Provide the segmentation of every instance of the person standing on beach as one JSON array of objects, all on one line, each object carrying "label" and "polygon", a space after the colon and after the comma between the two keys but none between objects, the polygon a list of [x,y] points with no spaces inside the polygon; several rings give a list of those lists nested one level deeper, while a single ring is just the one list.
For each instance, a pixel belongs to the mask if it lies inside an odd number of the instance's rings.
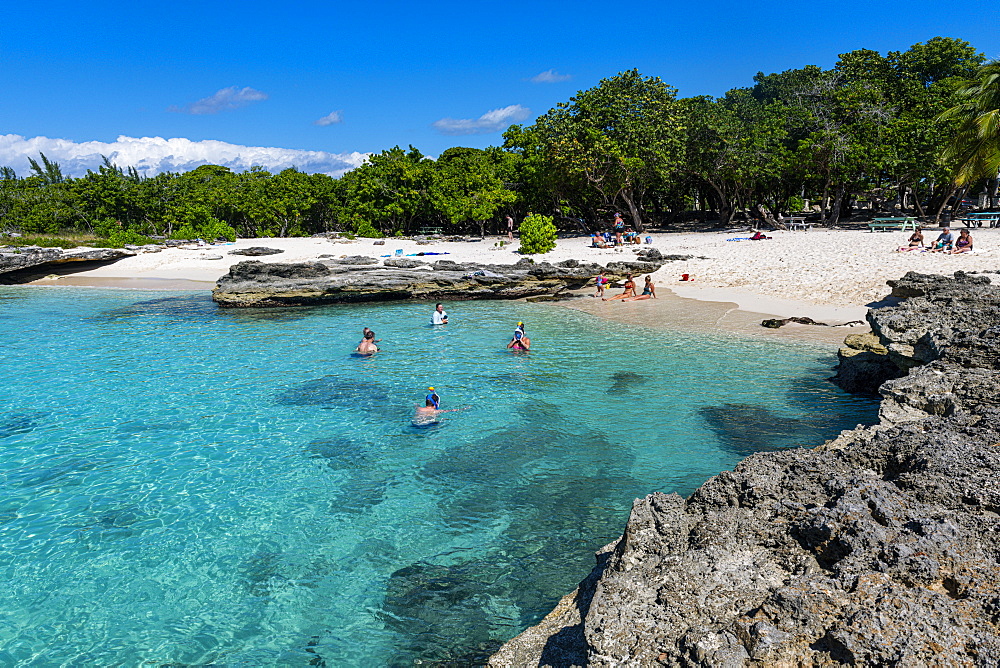
[{"label": "person standing on beach", "polygon": [[615,246],[622,246],[624,242],[623,239],[623,234],[625,230],[625,225],[620,213],[616,213],[613,225],[613,229],[615,236]]},{"label": "person standing on beach", "polygon": [[506,221],[508,230],[508,241],[513,244],[514,241],[513,231],[514,229],[514,220],[512,216],[508,214],[506,217]]},{"label": "person standing on beach", "polygon": [[596,287],[596,293],[594,297],[600,298],[604,296],[605,288],[608,284],[608,280],[605,276],[605,270],[601,270],[599,274],[595,277]]}]

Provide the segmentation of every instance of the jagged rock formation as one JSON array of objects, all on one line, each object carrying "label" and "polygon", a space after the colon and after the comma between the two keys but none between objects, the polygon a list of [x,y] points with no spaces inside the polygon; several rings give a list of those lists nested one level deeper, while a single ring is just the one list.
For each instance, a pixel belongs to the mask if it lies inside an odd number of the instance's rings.
[{"label": "jagged rock formation", "polygon": [[255,256],[265,256],[283,253],[283,250],[259,246],[248,247],[248,248],[229,251],[228,255]]},{"label": "jagged rock formation", "polygon": [[57,248],[45,248],[33,247],[11,248],[0,248],[0,283],[12,284],[26,282],[50,273],[58,266],[64,266],[68,263],[80,263],[73,268],[78,267],[81,271],[96,265],[114,262],[122,258],[135,255],[135,251],[124,249],[77,249],[65,250]]},{"label": "jagged rock formation", "polygon": [[[999,665],[1000,661],[1000,319],[1000,291],[982,278],[959,274],[953,279],[910,274],[890,284],[903,303],[868,313],[874,336],[855,341],[852,349],[882,355],[903,376],[882,383],[881,424],[846,432],[822,447],[751,455],[732,471],[713,477],[688,499],[658,493],[636,501],[623,536],[597,553],[598,567],[546,619],[509,642],[490,659],[490,666],[602,666]],[[854,364],[855,354],[842,360],[841,366]]]},{"label": "jagged rock formation", "polygon": [[[374,258],[351,256],[340,260],[330,259],[320,262],[285,264],[244,261],[233,266],[227,275],[220,278],[212,298],[222,307],[277,306],[410,299],[446,300],[465,299],[512,299],[555,294],[568,288],[581,288],[605,266],[568,260],[554,264],[523,259],[513,265],[492,265],[436,260],[429,266],[423,261],[412,258],[388,258],[381,264]],[[666,259],[652,259],[645,255],[637,262],[614,262],[609,265],[609,276],[613,278],[628,272],[651,272],[660,268]]]}]

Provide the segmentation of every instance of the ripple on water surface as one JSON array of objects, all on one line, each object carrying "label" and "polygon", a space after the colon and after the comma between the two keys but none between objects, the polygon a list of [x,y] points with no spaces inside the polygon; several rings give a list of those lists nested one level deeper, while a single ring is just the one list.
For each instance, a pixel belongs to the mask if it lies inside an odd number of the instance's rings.
[{"label": "ripple on water surface", "polygon": [[[6,622],[0,630],[0,664],[163,664],[412,665],[415,660],[479,663],[501,642],[542,617],[592,566],[592,551],[619,535],[633,498],[656,490],[686,493],[753,451],[816,444],[845,428],[875,421],[875,403],[846,395],[825,381],[833,356],[816,347],[633,329],[551,306],[513,303],[455,303],[448,327],[426,326],[432,304],[393,304],[305,309],[220,310],[202,295],[0,287],[6,344],[0,351],[5,391],[0,397],[0,560],[8,587],[0,591]],[[411,413],[432,384],[453,412],[430,430],[410,427]],[[503,350],[518,319],[526,322],[536,347],[529,356]],[[380,354],[363,360],[349,355],[367,324],[383,339]]]}]

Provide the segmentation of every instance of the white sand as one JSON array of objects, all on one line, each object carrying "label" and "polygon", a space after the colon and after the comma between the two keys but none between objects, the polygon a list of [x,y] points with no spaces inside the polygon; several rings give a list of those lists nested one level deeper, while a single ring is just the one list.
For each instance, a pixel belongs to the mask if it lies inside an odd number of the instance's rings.
[{"label": "white sand", "polygon": [[[806,316],[829,322],[863,319],[868,303],[877,302],[890,292],[885,280],[900,277],[907,271],[950,274],[958,270],[977,271],[1000,268],[1000,229],[974,229],[975,246],[982,249],[973,254],[954,255],[915,252],[899,253],[894,250],[905,243],[909,233],[876,233],[850,230],[775,232],[767,241],[726,241],[747,234],[729,233],[655,234],[653,246],[665,254],[686,254],[707,258],[668,263],[653,276],[659,291],[669,288],[682,297],[735,304],[742,310],[781,316]],[[177,288],[179,280],[214,282],[234,263],[251,258],[267,262],[292,262],[314,260],[321,255],[388,255],[401,248],[404,253],[437,252],[449,255],[427,257],[428,262],[436,259],[511,264],[523,257],[516,253],[516,244],[499,250],[495,245],[500,239],[492,236],[481,242],[438,242],[419,246],[415,241],[387,239],[380,247],[365,239],[346,243],[314,238],[251,239],[196,250],[166,249],[159,253],[144,253],[109,265],[59,279],[63,284],[110,285],[113,279],[158,279],[165,288]],[[555,262],[571,258],[605,264],[610,261],[634,259],[633,249],[591,249],[587,238],[561,239],[555,251],[535,258]],[[284,250],[281,254],[256,258],[228,255],[230,250],[260,245]],[[679,282],[683,273],[691,275],[693,282]],[[933,239],[937,231],[926,231],[926,238]],[[52,278],[37,283],[57,283]],[[221,254],[223,259],[206,259]],[[145,281],[147,288],[155,281]]]}]

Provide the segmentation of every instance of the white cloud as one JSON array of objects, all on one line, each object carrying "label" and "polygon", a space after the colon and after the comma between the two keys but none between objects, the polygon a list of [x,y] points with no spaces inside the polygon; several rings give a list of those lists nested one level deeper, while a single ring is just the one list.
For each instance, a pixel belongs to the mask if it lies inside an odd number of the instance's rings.
[{"label": "white cloud", "polygon": [[441,133],[447,135],[458,135],[485,134],[505,130],[509,125],[527,119],[531,110],[521,105],[512,105],[488,111],[477,119],[463,119],[443,118],[431,124]]},{"label": "white cloud", "polygon": [[269,96],[264,92],[248,87],[239,88],[232,86],[221,89],[212,95],[182,107],[171,106],[168,111],[187,113],[196,115],[215,114],[221,111],[230,111],[245,107],[255,102],[267,100]]},{"label": "white cloud", "polygon": [[573,76],[566,74],[559,74],[554,68],[540,73],[529,80],[533,83],[556,83],[570,80]]},{"label": "white cloud", "polygon": [[343,111],[334,111],[329,114],[315,121],[314,124],[320,126],[327,126],[343,122]]},{"label": "white cloud", "polygon": [[41,136],[30,138],[12,134],[0,135],[0,166],[11,166],[20,177],[29,174],[28,157],[38,159],[39,153],[60,164],[63,173],[69,176],[81,176],[89,169],[96,170],[102,163],[102,155],[109,157],[112,162],[122,167],[133,166],[141,173],[151,175],[166,171],[186,171],[205,164],[223,165],[237,171],[246,170],[257,165],[274,172],[291,167],[310,173],[318,172],[338,176],[362,164],[369,157],[367,153],[354,152],[342,154],[271,147],[246,146],[213,140],[193,141],[185,138],[135,137],[120,136],[113,142],[88,141],[78,142]]}]

